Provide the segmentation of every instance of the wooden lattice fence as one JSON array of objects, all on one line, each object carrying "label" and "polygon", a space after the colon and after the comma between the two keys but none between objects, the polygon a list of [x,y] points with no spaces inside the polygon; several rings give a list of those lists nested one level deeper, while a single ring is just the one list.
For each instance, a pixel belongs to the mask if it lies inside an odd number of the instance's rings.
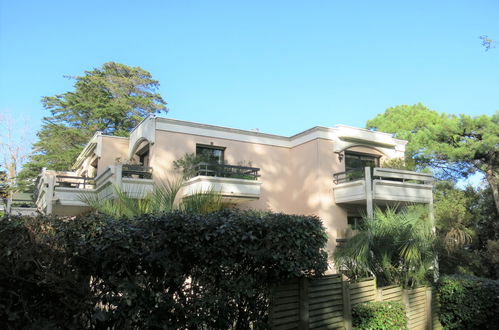
[{"label": "wooden lattice fence", "polygon": [[275,288],[272,297],[270,316],[272,328],[276,330],[304,329],[351,329],[351,307],[360,303],[372,301],[402,301],[406,307],[409,329],[440,329],[441,327],[438,321],[438,305],[430,287],[422,287],[411,290],[405,290],[401,287],[393,286],[377,288],[373,277],[354,283],[343,281],[341,275],[328,275],[321,277],[308,279],[304,278],[291,280]]}]

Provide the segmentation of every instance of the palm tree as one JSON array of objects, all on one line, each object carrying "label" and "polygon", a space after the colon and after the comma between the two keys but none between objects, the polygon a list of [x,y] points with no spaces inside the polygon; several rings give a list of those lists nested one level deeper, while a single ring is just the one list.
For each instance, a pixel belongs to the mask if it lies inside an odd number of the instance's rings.
[{"label": "palm tree", "polygon": [[376,209],[373,218],[365,218],[359,232],[342,246],[337,248],[333,256],[337,269],[353,280],[368,276],[375,276],[379,285],[400,285],[404,287],[414,287],[423,283],[431,277],[436,255],[435,250],[435,235],[423,208],[412,206],[398,212],[392,208],[385,210]]},{"label": "palm tree", "polygon": [[84,193],[80,196],[80,200],[90,206],[93,211],[108,215],[114,218],[132,218],[144,214],[152,214],[165,212],[169,212],[177,210],[185,212],[208,213],[217,211],[227,206],[223,201],[222,197],[219,193],[212,191],[204,191],[196,193],[184,199],[180,202],[177,202],[177,196],[184,182],[182,178],[178,178],[171,180],[167,180],[165,185],[155,186],[151,193],[145,194],[139,191],[135,191],[133,195],[144,195],[142,199],[131,198],[129,194],[118,187],[114,186],[115,198],[101,200],[96,196]]}]

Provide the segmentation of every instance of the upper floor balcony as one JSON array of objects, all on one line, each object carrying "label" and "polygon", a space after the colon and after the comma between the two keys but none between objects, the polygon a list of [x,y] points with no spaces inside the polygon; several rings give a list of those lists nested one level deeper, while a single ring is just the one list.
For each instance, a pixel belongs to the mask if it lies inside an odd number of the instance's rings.
[{"label": "upper floor balcony", "polygon": [[365,204],[371,201],[378,205],[404,204],[419,203],[431,203],[433,199],[432,195],[433,179],[431,174],[396,169],[373,167],[375,168],[365,167],[367,168],[343,172],[334,174],[334,196],[336,204]]},{"label": "upper floor balcony", "polygon": [[224,201],[232,203],[237,203],[252,200],[259,199],[261,182],[258,181],[259,173],[259,168],[244,166],[240,166],[203,162],[196,165],[194,170],[188,180],[184,185],[183,193],[183,197],[187,197],[198,193],[213,192],[221,194]]},{"label": "upper floor balcony", "polygon": [[90,206],[84,201],[90,199],[111,199],[115,197],[116,189],[120,189],[132,198],[142,198],[153,189],[152,172],[152,168],[135,165],[123,165],[119,165],[109,166],[107,169],[95,178],[90,178],[78,176],[75,172],[65,172],[44,170],[38,179],[35,191],[35,196],[37,208],[45,214],[67,215],[68,216],[80,214]]}]

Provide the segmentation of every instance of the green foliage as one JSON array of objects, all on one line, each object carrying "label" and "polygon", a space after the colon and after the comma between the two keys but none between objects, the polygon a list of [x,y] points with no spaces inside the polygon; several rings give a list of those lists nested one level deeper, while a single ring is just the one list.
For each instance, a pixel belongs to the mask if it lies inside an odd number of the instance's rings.
[{"label": "green foliage", "polygon": [[416,170],[416,166],[415,162],[411,159],[397,158],[390,158],[392,159],[385,160],[381,165],[382,168],[387,168],[405,170],[414,171]]},{"label": "green foliage", "polygon": [[457,189],[452,182],[438,181],[434,191],[436,230],[438,238],[439,271],[443,274],[467,274],[495,279],[499,279],[499,260],[495,257],[494,246],[499,240],[499,218],[496,213],[490,189],[475,189],[471,187],[464,189]]},{"label": "green foliage", "polygon": [[437,286],[437,293],[440,304],[440,323],[447,329],[496,329],[499,322],[499,282],[487,279],[470,276],[446,276],[441,278]]},{"label": "green foliage", "polygon": [[493,193],[497,214],[499,214],[499,112],[491,116],[484,115],[473,117],[465,115],[452,115],[442,114],[424,107],[421,103],[411,106],[403,105],[388,109],[382,114],[367,122],[367,128],[392,133],[398,138],[410,141],[406,147],[406,158],[413,158],[420,167],[431,166],[437,176],[441,178],[465,178],[478,171],[484,175]]},{"label": "green foliage", "polygon": [[0,220],[0,327],[7,329],[31,328],[168,329],[258,329],[267,328],[270,288],[285,279],[297,276],[313,276],[322,274],[327,268],[326,234],[319,218],[260,212],[224,211],[207,214],[176,212],[115,220],[106,216],[96,215],[71,220],[40,218],[16,218]]},{"label": "green foliage", "polygon": [[[125,192],[120,187],[113,186],[114,194],[114,198],[110,199],[101,199],[97,196],[83,193],[80,196],[80,200],[90,206],[93,211],[116,218],[132,218],[146,214],[156,214],[164,212],[179,211],[195,213],[209,213],[219,211],[227,207],[220,194],[213,191],[198,192],[178,202],[178,194],[183,184],[181,177],[166,181],[166,185],[156,186],[150,194],[143,191],[134,191],[130,193]],[[139,199],[133,198],[133,196],[141,195],[145,197]]]},{"label": "green foliage", "polygon": [[183,182],[180,178],[165,181],[167,182],[160,186],[155,186],[152,193],[146,193],[143,191],[133,191],[131,195],[143,195],[144,197],[140,199],[134,198],[124,191],[119,187],[113,186],[114,194],[114,198],[110,199],[101,199],[97,196],[83,193],[79,196],[81,201],[87,204],[96,212],[110,216],[114,218],[133,218],[145,214],[154,213],[169,212],[176,209],[175,201],[178,193],[182,186]]},{"label": "green foliage", "polygon": [[475,220],[470,211],[474,199],[474,190],[470,187],[466,190],[456,189],[452,183],[448,182],[437,182],[434,197],[436,225],[437,230],[442,239],[444,247],[447,251],[451,251],[459,247],[470,245],[475,234],[472,228]]},{"label": "green foliage", "polygon": [[376,276],[378,286],[391,285],[399,285],[405,287],[413,287],[425,283],[430,278],[435,258],[435,237],[428,219],[425,215],[427,211],[422,208],[413,207],[397,212],[389,207],[386,211],[376,209],[373,219],[367,218],[362,224],[358,233],[341,246],[336,249],[333,256],[338,269],[351,279],[356,279],[369,276]]},{"label": "green foliage", "polygon": [[197,171],[198,171],[197,167],[199,163],[206,162],[210,161],[208,157],[204,155],[197,155],[194,153],[186,153],[183,157],[179,159],[174,161],[173,164],[174,169],[181,172],[184,179],[188,179],[193,177],[197,175]]},{"label": "green foliage", "polygon": [[210,213],[214,212],[219,211],[229,206],[222,201],[222,195],[214,191],[208,191],[206,192],[199,192],[185,198],[184,197],[182,201],[179,205],[179,209],[185,212],[204,213]]},{"label": "green foliage", "polygon": [[159,85],[158,81],[153,80],[150,73],[138,67],[130,67],[119,63],[109,62],[100,67],[86,72],[84,76],[71,77],[75,80],[74,90],[63,94],[42,98],[43,107],[50,111],[52,115],[44,117],[42,129],[37,133],[39,141],[34,144],[35,154],[31,158],[20,177],[25,179],[36,177],[42,167],[58,170],[65,170],[69,169],[84,146],[96,131],[119,136],[125,136],[148,114],[159,113],[166,110],[166,103],[156,91]]},{"label": "green foliage", "polygon": [[408,329],[407,325],[408,321],[405,312],[405,306],[399,302],[368,302],[355,305],[352,308],[352,325],[354,329]]},{"label": "green foliage", "polygon": [[415,134],[423,130],[432,125],[437,125],[440,121],[440,115],[435,111],[431,110],[420,103],[411,106],[407,105],[401,105],[389,108],[382,114],[377,115],[374,119],[368,120],[366,124],[366,128],[395,134],[395,137],[401,139],[410,141],[406,146],[406,158],[409,159],[416,155],[420,148],[415,139]]},{"label": "green foliage", "polygon": [[0,219],[0,328],[5,329],[77,329],[90,320],[92,315],[92,303],[89,299],[88,283],[89,279],[80,273],[74,271],[67,261],[70,256],[64,248],[64,241],[56,237],[52,219],[41,217],[37,218],[5,217]]}]

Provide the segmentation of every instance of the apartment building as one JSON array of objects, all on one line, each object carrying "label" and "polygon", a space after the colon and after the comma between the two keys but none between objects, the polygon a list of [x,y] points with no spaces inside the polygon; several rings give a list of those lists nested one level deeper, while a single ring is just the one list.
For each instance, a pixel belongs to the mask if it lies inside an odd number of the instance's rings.
[{"label": "apartment building", "polygon": [[115,185],[136,199],[153,190],[154,184],[161,184],[176,174],[173,163],[188,154],[204,155],[206,160],[196,165],[192,174],[186,181],[180,193],[180,198],[185,198],[195,193],[209,190],[218,191],[226,202],[243,209],[250,208],[295,214],[316,215],[322,219],[330,238],[328,248],[333,251],[337,238],[347,237],[350,228],[355,227],[362,215],[372,214],[374,207],[397,206],[416,203],[432,205],[432,177],[428,174],[382,167],[387,160],[404,157],[406,141],[396,139],[390,134],[340,125],[331,128],[315,127],[289,137],[150,116],[146,118],[133,130],[128,138],[111,136],[96,133],[79,156],[70,172],[43,171],[38,179],[36,204],[39,210],[47,214],[66,215],[78,215],[89,208],[81,198],[81,194],[93,194],[100,199],[112,199]]}]

